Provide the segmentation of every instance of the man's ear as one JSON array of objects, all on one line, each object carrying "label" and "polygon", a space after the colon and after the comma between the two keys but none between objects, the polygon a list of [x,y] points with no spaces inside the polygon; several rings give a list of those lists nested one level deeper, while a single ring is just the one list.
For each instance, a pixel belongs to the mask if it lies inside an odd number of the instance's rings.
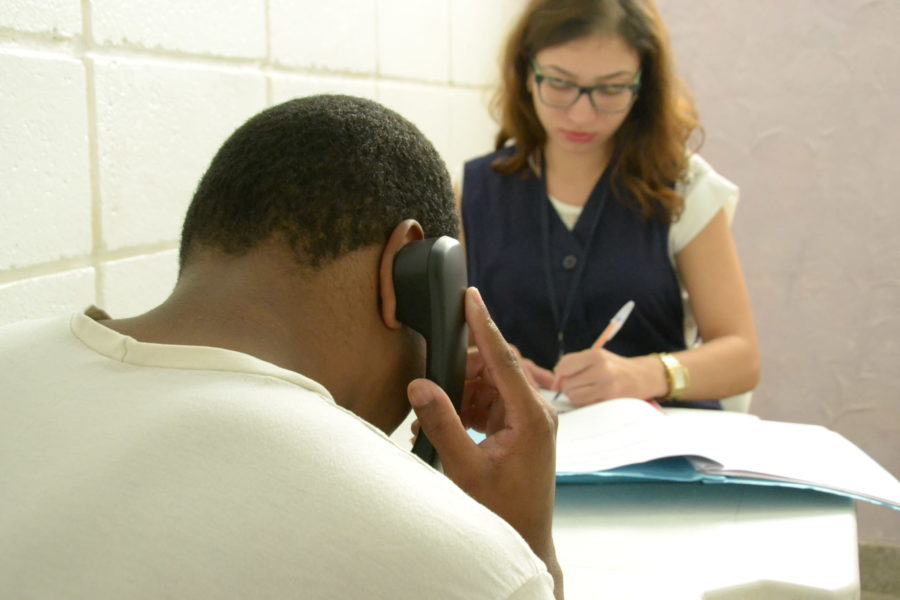
[{"label": "man's ear", "polygon": [[388,328],[398,329],[403,325],[396,319],[396,310],[397,302],[393,279],[393,266],[396,255],[403,247],[412,242],[424,239],[424,232],[421,226],[416,220],[408,219],[398,224],[391,233],[381,256],[379,271],[379,281],[380,307],[383,321]]}]

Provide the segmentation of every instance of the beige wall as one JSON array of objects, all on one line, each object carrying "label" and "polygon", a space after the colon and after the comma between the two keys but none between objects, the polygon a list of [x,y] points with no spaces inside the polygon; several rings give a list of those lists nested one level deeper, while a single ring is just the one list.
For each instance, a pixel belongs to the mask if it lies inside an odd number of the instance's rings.
[{"label": "beige wall", "polygon": [[[750,411],[771,419],[821,424],[842,433],[898,477],[900,472],[900,146],[900,1],[884,0],[658,0],[671,32],[681,72],[693,90],[708,134],[702,152],[717,169],[740,185],[742,196],[734,226],[761,339],[763,374]],[[900,513],[859,503],[860,541],[900,543]]]}]

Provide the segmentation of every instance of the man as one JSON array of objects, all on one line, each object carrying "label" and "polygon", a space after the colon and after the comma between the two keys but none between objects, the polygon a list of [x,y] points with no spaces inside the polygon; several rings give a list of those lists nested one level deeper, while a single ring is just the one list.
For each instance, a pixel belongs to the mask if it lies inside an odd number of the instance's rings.
[{"label": "man", "polygon": [[[97,308],[71,317],[15,324],[0,330],[2,394],[0,435],[0,598],[540,598],[563,595],[550,528],[553,502],[555,416],[525,380],[474,289],[466,292],[466,318],[480,352],[469,357],[465,421],[489,434],[481,445],[473,444],[443,391],[424,378],[423,339],[396,320],[391,266],[398,251],[413,240],[458,232],[449,180],[436,151],[409,122],[373,102],[348,97],[322,96],[296,100],[265,110],[238,129],[220,149],[198,187],[184,223],[179,282],[166,302],[141,316],[113,321]],[[385,437],[407,416],[410,404],[442,458],[446,478]]]}]

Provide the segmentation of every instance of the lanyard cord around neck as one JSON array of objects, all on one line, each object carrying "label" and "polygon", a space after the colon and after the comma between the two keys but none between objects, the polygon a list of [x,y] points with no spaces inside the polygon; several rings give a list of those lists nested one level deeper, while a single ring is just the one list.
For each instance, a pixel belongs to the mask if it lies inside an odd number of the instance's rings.
[{"label": "lanyard cord around neck", "polygon": [[555,210],[550,199],[547,179],[546,160],[542,151],[540,161],[540,176],[542,183],[544,199],[541,215],[541,226],[545,277],[551,310],[557,330],[558,351],[560,357],[565,353],[564,336],[564,330],[570,316],[575,297],[584,273],[591,246],[597,230],[602,212],[606,204],[608,193],[608,186],[602,183],[603,176],[601,176],[601,194],[596,211],[590,226],[588,237],[580,257],[577,257],[576,269],[566,297],[564,311],[560,314],[556,291],[553,281],[553,273],[550,252],[549,212]]}]

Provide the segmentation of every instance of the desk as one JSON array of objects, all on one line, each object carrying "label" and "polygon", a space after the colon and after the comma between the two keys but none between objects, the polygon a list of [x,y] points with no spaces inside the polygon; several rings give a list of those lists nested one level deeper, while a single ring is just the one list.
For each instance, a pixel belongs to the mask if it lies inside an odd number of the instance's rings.
[{"label": "desk", "polygon": [[803,490],[743,485],[634,483],[630,484],[558,485],[553,531],[558,555],[564,574],[567,600],[606,598],[700,599],[860,598],[855,510],[851,499]]},{"label": "desk", "polygon": [[[839,496],[798,489],[746,485],[659,483],[558,485],[554,521],[556,551],[564,573],[567,600],[599,599],[708,600],[750,599],[754,600],[860,598],[860,589],[855,506],[852,500]],[[411,448],[409,423],[405,423],[391,436],[400,447]],[[708,410],[709,418],[740,418],[739,414]]]}]

